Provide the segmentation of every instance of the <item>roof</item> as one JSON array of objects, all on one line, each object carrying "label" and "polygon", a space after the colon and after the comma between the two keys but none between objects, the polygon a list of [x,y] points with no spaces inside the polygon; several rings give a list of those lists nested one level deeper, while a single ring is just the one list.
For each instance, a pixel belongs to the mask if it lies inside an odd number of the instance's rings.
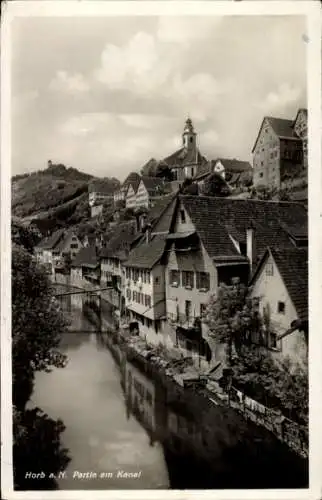
[{"label": "roof", "polygon": [[196,164],[201,164],[207,161],[205,157],[201,154],[198,148],[187,148],[183,147],[178,150],[169,156],[161,160],[170,167],[184,167],[185,165]]},{"label": "roof", "polygon": [[250,163],[248,161],[244,161],[236,159],[235,159],[218,158],[215,162],[220,161],[225,168],[225,171],[231,173],[240,173],[245,172],[252,171],[252,167]]},{"label": "roof", "polygon": [[73,260],[72,259],[71,266],[74,267],[82,267],[80,266],[96,267],[99,265],[99,261],[97,256],[96,247],[95,245],[90,245],[87,247],[85,247],[81,249]]},{"label": "roof", "polygon": [[104,258],[108,258],[117,257],[123,260],[126,257],[131,244],[137,236],[136,225],[136,220],[120,224],[108,235],[109,239],[107,245],[101,249],[100,257]]},{"label": "roof", "polygon": [[42,240],[37,244],[37,248],[45,250],[50,250],[56,247],[59,241],[63,238],[64,234],[64,231],[65,230],[61,229],[56,231],[53,234],[48,237],[47,237]]},{"label": "roof", "polygon": [[251,220],[256,232],[256,248],[258,259],[262,256],[268,246],[274,246],[278,240],[280,245],[286,248],[295,248],[287,232],[291,232],[294,225],[302,227],[302,233],[307,233],[307,212],[302,204],[294,202],[278,202],[255,200],[247,200],[198,196],[187,196],[181,195],[180,199],[187,211],[210,257],[239,255],[239,253],[232,241],[230,235],[245,244],[245,236]]},{"label": "roof", "polygon": [[145,239],[137,246],[132,250],[128,259],[124,264],[125,266],[130,267],[135,267],[148,269],[152,269],[156,263],[160,260],[163,254],[165,246],[166,240],[166,233],[161,235],[152,235],[149,243],[146,243]]},{"label": "roof", "polygon": [[114,187],[112,183],[111,185],[111,181],[109,181],[101,179],[97,179],[93,181],[92,180],[89,186],[89,193],[95,192],[112,196],[113,195]]},{"label": "roof", "polygon": [[153,208],[148,215],[146,223],[151,224],[151,239],[150,243],[146,244],[146,235],[142,234],[138,239],[131,251],[128,260],[125,265],[133,267],[149,268],[150,269],[159,261],[163,254],[174,215],[177,199],[177,195],[172,195],[170,196],[166,196],[159,200],[157,204]]},{"label": "roof", "polygon": [[58,222],[53,219],[39,219],[35,218],[30,222],[30,226],[34,226],[44,235],[55,227],[57,223]]},{"label": "roof", "polygon": [[308,318],[308,253],[306,249],[284,248],[276,247],[272,246],[267,249],[258,265],[250,284],[254,283],[269,255],[270,252],[280,273],[289,295],[300,319],[304,320]]},{"label": "roof", "polygon": [[158,177],[142,176],[141,180],[144,184],[145,187],[149,193],[156,193],[159,187],[163,185],[164,183],[163,179]]},{"label": "roof", "polygon": [[253,147],[252,152],[253,152],[255,148],[263,126],[264,121],[267,120],[270,125],[275,133],[279,138],[283,138],[296,140],[300,141],[301,139],[296,135],[293,127],[294,125],[294,120],[292,120],[281,118],[265,116],[260,127],[256,140]]},{"label": "roof", "polygon": [[121,189],[128,188],[131,184],[133,188],[135,192],[136,192],[141,180],[141,176],[136,172],[131,172],[122,184]]},{"label": "roof", "polygon": [[65,232],[63,238],[60,239],[57,244],[54,248],[57,251],[63,250],[65,244],[67,239],[71,236],[76,236],[76,233],[71,230]]}]

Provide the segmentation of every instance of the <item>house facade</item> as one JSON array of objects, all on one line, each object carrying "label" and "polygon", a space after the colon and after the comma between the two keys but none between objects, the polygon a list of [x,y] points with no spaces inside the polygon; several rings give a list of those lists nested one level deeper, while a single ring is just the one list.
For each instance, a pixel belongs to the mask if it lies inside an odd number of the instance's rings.
[{"label": "house facade", "polygon": [[115,191],[113,196],[114,200],[114,203],[123,202],[125,203],[129,186],[132,185],[132,188],[136,194],[136,191],[141,179],[141,176],[136,172],[131,172],[127,177],[119,189]]},{"label": "house facade", "polygon": [[[307,140],[303,138],[305,134],[305,128],[304,119],[306,112],[302,110],[295,121],[272,117],[264,117],[254,146],[252,151],[253,155],[253,179],[255,187],[262,185],[267,187],[280,189],[285,182],[301,177],[305,178],[307,174]],[[304,155],[304,148],[306,152]]]},{"label": "house facade", "polygon": [[128,187],[126,194],[125,200],[125,204],[126,208],[131,209],[135,209],[136,207],[136,191],[134,187],[133,187],[131,183]]},{"label": "house facade", "polygon": [[297,136],[302,139],[303,153],[303,160],[304,166],[307,172],[308,164],[308,116],[307,109],[301,108],[298,112],[294,122],[294,130]]},{"label": "house facade", "polygon": [[308,348],[307,336],[308,328],[308,274],[307,251],[302,249],[279,249],[271,246],[265,253],[251,282],[251,298],[259,298],[259,306],[262,317],[268,317],[269,324],[264,341],[266,346],[271,352],[276,361],[282,361],[288,358],[293,366],[299,365],[303,367],[307,364]]},{"label": "house facade", "polygon": [[49,237],[41,241],[35,248],[36,259],[39,263],[44,264],[54,272],[56,268],[63,267],[67,257],[74,258],[82,247],[82,243],[74,232],[70,231],[58,230]]}]

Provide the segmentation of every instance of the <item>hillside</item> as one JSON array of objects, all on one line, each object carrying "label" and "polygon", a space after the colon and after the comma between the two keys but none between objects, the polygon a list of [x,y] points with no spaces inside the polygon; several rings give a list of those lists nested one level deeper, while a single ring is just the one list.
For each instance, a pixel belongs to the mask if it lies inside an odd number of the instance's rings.
[{"label": "hillside", "polygon": [[[81,172],[74,168],[70,167],[68,168],[62,164],[50,164],[47,169],[29,174],[16,175],[12,179],[12,214],[20,218],[48,217],[49,213],[53,216],[56,208],[70,210],[76,209],[77,201],[81,199],[84,204],[84,195],[88,193],[89,185],[98,178],[88,174]],[[111,193],[118,187],[119,183],[117,179],[104,178],[104,183],[111,187]]]}]

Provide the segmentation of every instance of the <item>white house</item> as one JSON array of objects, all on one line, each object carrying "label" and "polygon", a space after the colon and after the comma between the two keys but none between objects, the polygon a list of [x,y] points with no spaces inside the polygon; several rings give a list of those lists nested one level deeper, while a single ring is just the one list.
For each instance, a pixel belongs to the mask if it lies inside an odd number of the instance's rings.
[{"label": "white house", "polygon": [[251,281],[251,297],[260,298],[260,313],[269,317],[270,324],[267,334],[266,345],[272,352],[276,360],[282,360],[288,357],[293,365],[299,364],[304,365],[307,361],[308,301],[308,273],[307,250],[269,247],[261,260]]}]

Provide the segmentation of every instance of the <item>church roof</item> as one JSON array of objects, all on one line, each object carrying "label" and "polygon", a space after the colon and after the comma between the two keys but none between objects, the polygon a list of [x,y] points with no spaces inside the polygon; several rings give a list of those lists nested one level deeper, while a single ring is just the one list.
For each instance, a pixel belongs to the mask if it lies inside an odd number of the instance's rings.
[{"label": "church roof", "polygon": [[195,147],[190,149],[183,147],[173,153],[169,156],[163,159],[163,162],[167,164],[170,168],[173,167],[183,167],[187,165],[196,164],[202,164],[207,161],[205,157],[200,153],[199,149]]}]

